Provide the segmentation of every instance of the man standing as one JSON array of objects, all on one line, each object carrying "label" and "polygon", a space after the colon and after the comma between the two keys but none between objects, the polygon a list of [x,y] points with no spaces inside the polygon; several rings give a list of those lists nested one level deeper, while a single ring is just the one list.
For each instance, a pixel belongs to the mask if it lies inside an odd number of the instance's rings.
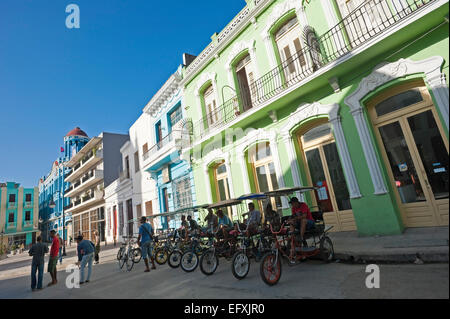
[{"label": "man standing", "polygon": [[[83,236],[79,235],[76,239],[78,246],[77,245],[78,260],[77,265],[80,266],[80,284],[83,284],[85,282],[89,282],[91,276],[93,260],[95,248],[91,241],[87,240],[83,240]],[[87,263],[88,265],[88,273],[86,281],[84,281],[84,270]]]},{"label": "man standing", "polygon": [[246,232],[247,236],[249,236],[255,233],[256,233],[257,230],[261,220],[261,214],[259,210],[255,210],[255,206],[251,201],[248,205],[249,211],[247,214],[249,215],[247,222],[247,227]]},{"label": "man standing", "polygon": [[50,238],[52,239],[52,243],[50,251],[50,256],[48,264],[48,272],[50,273],[52,280],[47,286],[51,286],[57,283],[57,270],[56,268],[58,259],[59,245],[59,240],[57,236],[56,235],[56,231],[51,229],[50,234]]},{"label": "man standing", "polygon": [[60,264],[62,264],[62,260],[63,258],[62,254],[63,242],[62,238],[58,235],[60,234],[58,232],[56,235],[59,241],[59,256],[58,254]]},{"label": "man standing", "polygon": [[139,229],[139,233],[137,243],[141,247],[142,257],[144,260],[146,267],[145,272],[150,272],[147,255],[149,255],[152,263],[152,269],[156,269],[152,252],[153,247],[152,246],[152,242],[153,230],[150,224],[146,222],[146,217],[142,216],[140,220],[141,225]]},{"label": "man standing", "polygon": [[42,289],[42,284],[44,268],[44,258],[45,254],[49,251],[47,246],[41,242],[41,235],[36,238],[37,243],[33,244],[29,251],[29,255],[33,257],[32,261],[31,280],[31,287],[32,291],[36,291],[36,272],[38,272],[37,289],[40,290]]},{"label": "man standing", "polygon": [[98,264],[99,262],[100,243],[100,237],[98,231],[96,231],[94,232],[95,240],[95,264]]}]

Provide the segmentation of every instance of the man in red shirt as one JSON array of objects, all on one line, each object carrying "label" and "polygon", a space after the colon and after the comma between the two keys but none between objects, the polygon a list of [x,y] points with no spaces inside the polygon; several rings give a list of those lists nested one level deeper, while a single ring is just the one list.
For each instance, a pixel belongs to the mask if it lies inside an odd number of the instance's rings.
[{"label": "man in red shirt", "polygon": [[291,222],[291,231],[295,225],[295,228],[300,229],[301,236],[302,240],[306,229],[311,229],[315,227],[315,223],[311,213],[307,204],[303,202],[299,202],[298,197],[292,197],[290,201],[292,214]]},{"label": "man in red shirt", "polygon": [[58,259],[59,249],[59,240],[57,236],[56,235],[56,231],[51,229],[50,233],[50,237],[52,240],[52,245],[50,251],[50,256],[48,266],[48,271],[52,277],[52,281],[47,285],[49,286],[53,285],[57,283],[57,272],[56,267]]}]

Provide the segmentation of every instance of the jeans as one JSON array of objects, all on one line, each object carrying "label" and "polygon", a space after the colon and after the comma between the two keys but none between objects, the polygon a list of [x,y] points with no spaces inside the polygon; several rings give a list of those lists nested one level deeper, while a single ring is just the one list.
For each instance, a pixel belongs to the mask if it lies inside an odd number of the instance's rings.
[{"label": "jeans", "polygon": [[62,258],[63,260],[62,256],[63,258],[62,253],[62,247],[59,247],[59,257],[58,255],[60,264],[62,264]]},{"label": "jeans", "polygon": [[38,272],[37,288],[40,289],[42,288],[42,284],[44,268],[44,263],[40,263],[42,264],[32,264],[31,277],[31,288],[34,289],[36,288],[36,272]]},{"label": "jeans", "polygon": [[88,265],[88,272],[87,279],[85,280],[90,280],[91,272],[92,272],[92,268],[94,253],[89,253],[91,254],[84,255],[82,258],[80,266],[80,282],[84,282],[84,269],[86,265],[87,263]]},{"label": "jeans", "polygon": [[141,243],[141,250],[142,258],[145,259],[149,256],[151,257],[153,252],[153,244],[151,240],[143,243]]}]

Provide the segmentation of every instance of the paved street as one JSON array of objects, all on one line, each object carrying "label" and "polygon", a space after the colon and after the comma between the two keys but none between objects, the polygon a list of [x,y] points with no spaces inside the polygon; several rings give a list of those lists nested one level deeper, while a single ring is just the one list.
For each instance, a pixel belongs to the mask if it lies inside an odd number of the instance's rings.
[{"label": "paved street", "polygon": [[[65,279],[68,274],[63,271],[66,265],[74,261],[75,257],[69,257],[60,269],[58,276],[58,285],[33,293],[29,290],[30,280],[28,275],[30,268],[29,263],[30,259],[24,254],[0,261],[0,298],[208,298],[238,299],[243,298],[330,298],[449,298],[449,264],[401,265],[380,265],[380,289],[366,289],[365,284],[365,265],[358,265],[337,263],[325,264],[318,261],[309,261],[293,267],[283,264],[282,276],[277,286],[269,287],[263,283],[259,274],[259,264],[253,263],[248,277],[241,281],[236,280],[231,273],[230,263],[222,260],[215,274],[209,277],[202,274],[199,268],[192,273],[185,273],[181,268],[172,269],[167,265],[160,266],[149,273],[144,273],[144,265],[143,261],[136,265],[131,272],[124,272],[119,269],[115,256],[117,249],[109,249],[101,252],[101,264],[94,266],[91,282],[84,285],[79,289],[66,289]],[[44,278],[44,286],[49,282],[50,278],[47,272]]]}]

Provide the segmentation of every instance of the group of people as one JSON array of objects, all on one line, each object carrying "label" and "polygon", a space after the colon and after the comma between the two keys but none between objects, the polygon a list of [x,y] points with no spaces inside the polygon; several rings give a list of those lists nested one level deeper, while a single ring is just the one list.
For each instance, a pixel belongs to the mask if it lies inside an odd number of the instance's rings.
[{"label": "group of people", "polygon": [[[237,227],[221,209],[217,209],[216,215],[210,207],[208,213],[204,220],[208,226],[201,228],[197,223],[190,215],[186,216],[181,216],[181,226],[178,230],[183,238],[187,238],[188,234],[200,230],[205,233],[218,233],[220,237],[227,239],[231,230],[238,230]],[[287,220],[291,230],[298,229],[300,232],[300,238],[303,238],[306,231],[315,227],[315,222],[307,204],[299,201],[297,197],[292,197],[289,202],[291,206],[291,211],[292,215]],[[248,212],[243,214],[244,222],[239,224],[239,229],[244,231],[247,237],[256,233],[261,223],[261,212],[255,208],[254,202],[248,203]],[[265,208],[265,225],[270,224],[275,232],[281,228],[281,218],[277,211],[272,208],[270,201]]]},{"label": "group of people", "polygon": [[[63,251],[63,241],[55,230],[50,231],[51,244],[50,251],[47,245],[42,242],[42,237],[38,236],[36,239],[36,243],[32,245],[29,251],[29,255],[32,256],[31,281],[31,289],[34,291],[43,289],[44,260],[45,254],[50,253],[47,269],[51,277],[51,282],[47,285],[50,286],[57,284],[57,267],[58,259],[62,265]],[[97,264],[99,263],[100,241],[99,233],[94,231],[95,243],[86,239],[80,234],[75,238],[77,245],[77,252],[78,260],[76,264],[80,270],[80,284],[84,284],[85,282],[89,282],[91,276],[93,260]],[[84,280],[84,271],[87,264],[88,268],[88,272],[86,280]]]}]

